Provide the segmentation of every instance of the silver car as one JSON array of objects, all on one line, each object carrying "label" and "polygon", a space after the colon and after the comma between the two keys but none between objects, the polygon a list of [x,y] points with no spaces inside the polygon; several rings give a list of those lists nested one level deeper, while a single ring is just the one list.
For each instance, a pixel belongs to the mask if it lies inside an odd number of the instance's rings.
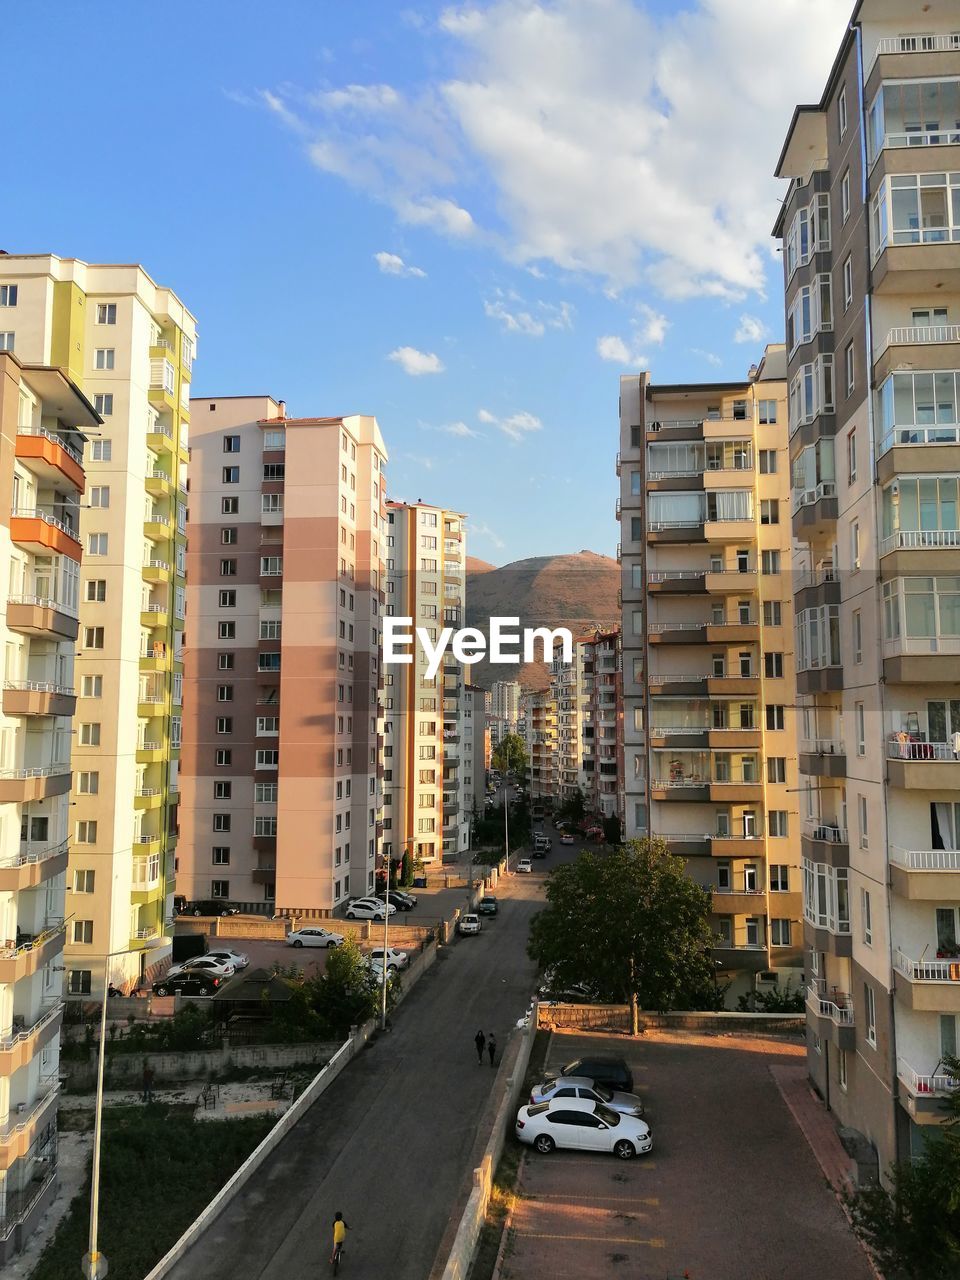
[{"label": "silver car", "polygon": [[619,1113],[640,1117],[644,1115],[643,1101],[638,1095],[613,1090],[586,1077],[562,1077],[545,1082],[533,1089],[530,1095],[530,1105],[536,1105],[542,1102],[574,1098],[589,1100],[602,1104]]}]

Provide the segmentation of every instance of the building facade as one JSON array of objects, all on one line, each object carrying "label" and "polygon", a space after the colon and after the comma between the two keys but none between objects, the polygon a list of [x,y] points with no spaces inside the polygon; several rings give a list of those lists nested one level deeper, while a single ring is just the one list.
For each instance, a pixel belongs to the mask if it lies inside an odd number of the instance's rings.
[{"label": "building facade", "polygon": [[[76,385],[61,369],[21,363],[15,354],[0,351],[0,494],[0,553],[2,557],[4,668],[0,737],[0,1143],[0,1264],[17,1252],[56,1192],[59,1034],[63,1016],[63,948],[74,922],[66,907],[70,818],[72,718],[77,704],[74,669],[75,643],[79,631],[80,503],[85,484],[83,457],[85,434],[99,429],[100,418]],[[72,872],[76,893],[94,892],[94,873]],[[10,286],[0,285],[0,323],[17,304],[10,305]]]},{"label": "building facade", "polygon": [[[411,665],[393,664],[385,670],[384,855],[399,863],[406,851],[418,862],[428,863],[467,850],[470,840],[470,812],[467,806],[462,744],[465,696],[464,668],[448,651],[436,676],[428,677],[425,650],[417,643]],[[413,627],[424,627],[435,642],[441,628],[462,626],[465,585],[465,538],[463,513],[419,502],[387,504],[387,609],[392,615],[411,618]]]},{"label": "building facade", "polygon": [[881,1172],[916,1149],[922,1126],[937,1123],[940,1096],[948,1084],[940,1062],[960,1044],[960,707],[955,695],[960,632],[954,607],[960,567],[960,179],[956,173],[960,114],[960,22],[954,5],[933,2],[920,12],[902,3],[861,0],[818,103],[796,109],[776,171],[790,183],[775,233],[783,244],[793,480],[804,910],[811,982],[808,991],[808,1060],[811,1077],[841,1122],[865,1135],[877,1152]]},{"label": "building facade", "polygon": [[80,589],[80,639],[77,657],[77,726],[72,753],[74,784],[67,911],[70,922],[66,948],[68,992],[75,995],[97,994],[106,978],[120,985],[137,980],[170,951],[166,925],[171,917],[178,818],[185,582],[189,389],[196,344],[195,319],[171,290],[158,286],[140,266],[94,265],[50,255],[1,255],[0,264],[4,345],[21,359],[59,366],[85,392],[104,421],[84,452],[88,486],[78,525],[84,551]]},{"label": "building facade", "polygon": [[619,628],[605,631],[598,631],[577,643],[581,654],[580,663],[586,686],[581,706],[583,745],[582,763],[590,763],[590,769],[583,768],[585,798],[588,812],[599,819],[619,818],[623,828],[625,802],[623,784],[623,715],[621,638]]},{"label": "building facade", "polygon": [[177,887],[188,900],[216,899],[244,905],[247,909],[325,917],[348,899],[373,889],[378,855],[382,718],[379,706],[381,630],[385,597],[386,449],[373,417],[287,418],[284,403],[263,396],[195,399],[189,530],[189,633],[185,668],[187,693],[182,784],[184,801]]},{"label": "building facade", "polygon": [[490,692],[491,696],[490,725],[493,744],[497,745],[505,735],[516,732],[520,713],[521,686],[516,681],[495,681]]},{"label": "building facade", "polygon": [[521,700],[521,713],[524,720],[524,737],[528,754],[527,778],[529,795],[532,800],[544,801],[550,808],[559,800],[559,746],[557,701],[552,688],[540,691],[525,691]]},{"label": "building facade", "polygon": [[731,997],[761,985],[800,979],[803,962],[795,723],[795,687],[784,348],[768,347],[761,363],[743,382],[654,386],[644,374],[621,378],[620,494],[622,583],[622,660],[625,835],[662,835],[673,851],[686,858],[691,876],[711,892],[718,972],[732,982]]}]

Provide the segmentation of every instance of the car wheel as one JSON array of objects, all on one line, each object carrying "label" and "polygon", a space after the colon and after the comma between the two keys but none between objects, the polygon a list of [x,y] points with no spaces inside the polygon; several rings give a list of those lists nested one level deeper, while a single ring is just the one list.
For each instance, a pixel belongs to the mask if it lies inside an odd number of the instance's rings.
[{"label": "car wheel", "polygon": [[543,1154],[550,1154],[555,1148],[555,1142],[548,1134],[541,1134],[536,1139],[534,1145],[537,1151]]},{"label": "car wheel", "polygon": [[618,1159],[625,1160],[632,1159],[636,1153],[634,1146],[629,1140],[621,1139],[615,1143],[613,1150]]},{"label": "car wheel", "polygon": [[302,948],[304,944],[303,943],[302,939],[295,939],[292,944],[294,948]]},{"label": "car wheel", "polygon": [[337,944],[332,938],[325,944],[327,949],[334,948]]},{"label": "car wheel", "polygon": [[346,918],[351,919],[356,919],[356,916],[354,912],[348,910],[346,913]]},{"label": "car wheel", "polygon": [[169,994],[169,989],[165,986],[158,986],[156,989],[156,994],[159,996],[165,996]]},{"label": "car wheel", "polygon": [[202,914],[199,907],[195,907],[192,913],[194,916],[198,917]]}]

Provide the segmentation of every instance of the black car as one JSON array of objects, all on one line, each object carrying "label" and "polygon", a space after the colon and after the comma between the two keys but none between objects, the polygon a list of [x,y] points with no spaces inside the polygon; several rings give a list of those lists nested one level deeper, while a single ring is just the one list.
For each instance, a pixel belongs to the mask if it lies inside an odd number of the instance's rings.
[{"label": "black car", "polygon": [[548,1080],[570,1076],[587,1077],[616,1091],[633,1093],[633,1075],[623,1058],[606,1055],[592,1055],[576,1059],[555,1070],[548,1071],[544,1074]]},{"label": "black car", "polygon": [[[404,892],[391,889],[389,893],[389,901],[399,912],[406,912],[412,910],[416,903],[416,899]],[[386,902],[386,893],[382,892],[376,895],[379,901]]]},{"label": "black car", "polygon": [[164,996],[179,994],[183,996],[197,998],[207,998],[212,997],[225,980],[213,975],[197,972],[185,971],[171,977],[161,978],[152,985],[153,995]]},{"label": "black car", "polygon": [[240,914],[239,908],[219,900],[199,900],[185,905],[180,914],[191,914],[195,916],[228,916]]},{"label": "black car", "polygon": [[480,900],[476,912],[482,916],[496,916],[498,913],[498,903],[497,898],[493,895],[484,895]]}]

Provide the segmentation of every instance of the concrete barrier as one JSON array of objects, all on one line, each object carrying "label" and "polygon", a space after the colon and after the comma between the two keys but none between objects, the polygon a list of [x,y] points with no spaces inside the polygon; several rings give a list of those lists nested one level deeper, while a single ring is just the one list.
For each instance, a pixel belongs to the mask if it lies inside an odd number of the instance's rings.
[{"label": "concrete barrier", "polygon": [[[302,1043],[231,1046],[226,1043],[219,1049],[171,1052],[154,1051],[150,1048],[128,1052],[107,1051],[104,1077],[108,1088],[128,1081],[141,1082],[144,1061],[148,1061],[158,1081],[203,1081],[232,1069],[248,1069],[269,1072],[304,1066],[317,1066],[328,1061],[340,1047],[340,1042],[306,1042]],[[96,1087],[97,1049],[92,1049],[86,1062],[61,1058],[60,1067],[68,1088],[79,1092]]]},{"label": "concrete barrier", "polygon": [[[668,1029],[720,1034],[759,1035],[805,1033],[805,1016],[801,1013],[793,1013],[681,1011],[662,1013],[642,1011],[639,1018],[640,1029]],[[545,1030],[607,1030],[630,1031],[630,1010],[628,1005],[599,1005],[544,1003],[538,1006],[538,1025]]]}]

